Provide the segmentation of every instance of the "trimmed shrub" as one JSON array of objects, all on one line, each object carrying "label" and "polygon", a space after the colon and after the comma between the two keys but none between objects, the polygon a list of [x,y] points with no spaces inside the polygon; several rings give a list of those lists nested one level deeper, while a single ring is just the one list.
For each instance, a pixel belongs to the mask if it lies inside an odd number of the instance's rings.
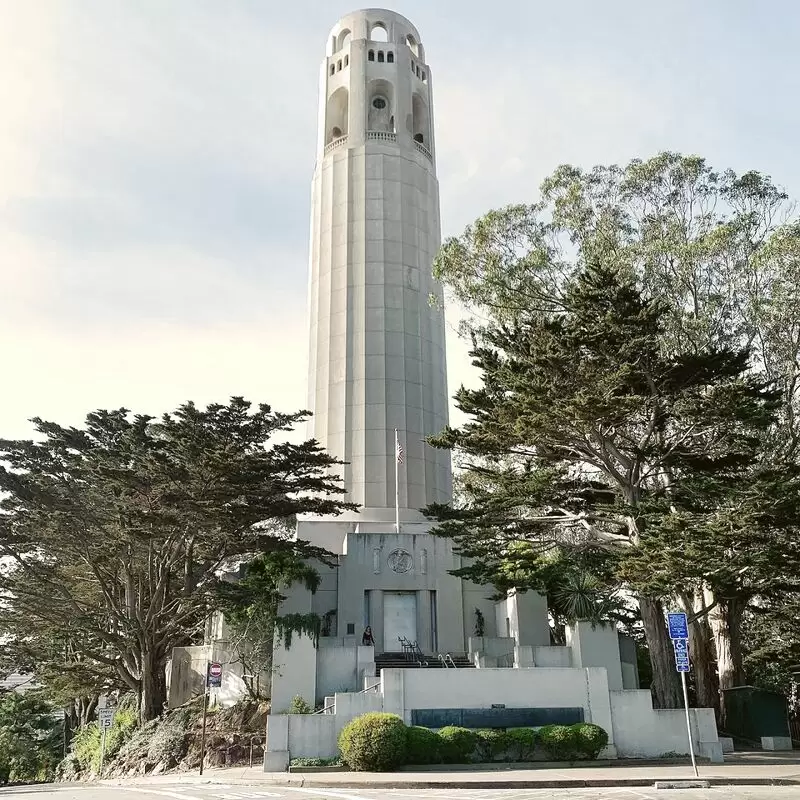
[{"label": "trimmed shrub", "polygon": [[406,763],[413,765],[421,765],[442,763],[441,749],[441,739],[437,734],[428,728],[417,726],[409,726],[406,730],[406,738],[407,746]]},{"label": "trimmed shrub", "polygon": [[571,761],[576,759],[580,753],[578,746],[578,734],[574,727],[562,725],[549,725],[539,729],[538,734],[539,741],[547,754],[553,761]]},{"label": "trimmed shrub", "polygon": [[407,745],[406,726],[400,717],[393,714],[373,712],[355,718],[342,729],[338,742],[344,762],[354,771],[386,771],[406,763]]},{"label": "trimmed shrub", "polygon": [[478,741],[475,756],[475,760],[479,762],[501,761],[505,761],[505,752],[508,748],[508,741],[504,732],[500,730],[492,729],[479,729],[475,731]]},{"label": "trimmed shrub", "polygon": [[534,760],[536,746],[539,739],[537,731],[531,728],[516,728],[505,731],[506,749],[507,761],[524,762]]},{"label": "trimmed shrub", "polygon": [[479,738],[475,731],[457,726],[448,726],[439,730],[438,734],[441,742],[441,748],[442,762],[446,764],[462,764],[469,763],[475,760],[475,752],[479,742]]},{"label": "trimmed shrub", "polygon": [[608,743],[608,734],[602,727],[589,723],[579,723],[571,726],[575,734],[577,751],[584,757],[588,759],[593,760],[597,758],[599,754]]}]

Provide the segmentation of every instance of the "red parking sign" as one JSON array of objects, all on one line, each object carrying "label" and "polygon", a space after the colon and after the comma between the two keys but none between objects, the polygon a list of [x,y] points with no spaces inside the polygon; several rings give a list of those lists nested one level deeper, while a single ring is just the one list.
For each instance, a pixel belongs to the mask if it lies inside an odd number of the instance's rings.
[{"label": "red parking sign", "polygon": [[207,682],[209,687],[221,687],[222,673],[223,669],[221,664],[216,662],[208,664]]}]

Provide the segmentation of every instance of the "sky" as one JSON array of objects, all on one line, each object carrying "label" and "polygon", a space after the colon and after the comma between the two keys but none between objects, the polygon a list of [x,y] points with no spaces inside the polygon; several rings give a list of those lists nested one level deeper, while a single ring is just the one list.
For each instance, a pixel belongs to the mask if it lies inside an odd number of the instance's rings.
[{"label": "sky", "polygon": [[[92,409],[125,407],[157,415],[191,399],[203,405],[238,394],[288,412],[306,406],[308,240],[311,178],[315,157],[318,76],[329,30],[353,5],[326,0],[0,0],[0,438],[29,437],[33,415],[75,425]],[[800,5],[792,0],[604,0],[493,0],[405,0],[394,7],[420,30],[432,76],[443,229],[446,238],[492,207],[537,200],[539,183],[560,164],[625,163],[666,149],[701,154],[715,167],[763,171],[800,197]],[[457,340],[451,318],[448,351],[450,389],[474,380],[464,344]]]}]

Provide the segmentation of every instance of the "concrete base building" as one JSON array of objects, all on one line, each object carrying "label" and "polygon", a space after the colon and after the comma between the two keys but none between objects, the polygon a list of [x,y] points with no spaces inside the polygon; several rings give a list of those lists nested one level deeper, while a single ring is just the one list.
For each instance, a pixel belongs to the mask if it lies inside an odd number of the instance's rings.
[{"label": "concrete base building", "polygon": [[[293,588],[282,613],[316,613],[325,620],[318,648],[308,637],[296,636],[288,651],[277,641],[271,679],[272,714],[269,719],[265,770],[284,769],[290,757],[330,757],[336,754],[336,736],[349,719],[368,710],[393,711],[409,722],[438,728],[458,718],[464,725],[506,727],[590,720],[604,727],[611,737],[606,756],[651,756],[688,750],[682,711],[653,711],[649,691],[639,691],[635,647],[612,629],[579,624],[571,629],[567,646],[552,647],[545,596],[512,591],[500,602],[491,599],[493,591],[452,576],[462,562],[449,541],[431,536],[431,523],[418,511],[431,503],[451,500],[450,453],[430,447],[424,440],[447,426],[448,408],[442,292],[432,275],[432,263],[441,240],[434,126],[432,73],[419,32],[406,18],[385,9],[367,9],[344,16],[331,30],[320,72],[319,132],[311,214],[309,407],[313,412],[310,434],[345,465],[340,469],[349,500],[359,505],[359,512],[339,517],[300,519],[296,536],[336,555],[335,567],[319,566],[323,582],[315,593]],[[227,704],[241,693],[244,679],[234,655],[225,651],[225,625],[218,626],[205,648],[229,664],[217,699]],[[204,655],[191,648],[173,658],[171,703],[181,702]],[[722,758],[712,710],[693,711],[697,753]],[[297,695],[326,709],[318,715],[282,715]],[[361,646],[366,626],[371,628],[375,646]]]}]

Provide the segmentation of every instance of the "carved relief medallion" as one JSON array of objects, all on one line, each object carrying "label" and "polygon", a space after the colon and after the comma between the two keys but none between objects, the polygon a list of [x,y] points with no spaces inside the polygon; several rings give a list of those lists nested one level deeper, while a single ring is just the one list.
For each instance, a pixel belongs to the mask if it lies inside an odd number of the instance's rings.
[{"label": "carved relief medallion", "polygon": [[395,549],[388,555],[388,563],[390,568],[397,573],[408,573],[413,567],[413,557],[409,552],[403,549]]}]

